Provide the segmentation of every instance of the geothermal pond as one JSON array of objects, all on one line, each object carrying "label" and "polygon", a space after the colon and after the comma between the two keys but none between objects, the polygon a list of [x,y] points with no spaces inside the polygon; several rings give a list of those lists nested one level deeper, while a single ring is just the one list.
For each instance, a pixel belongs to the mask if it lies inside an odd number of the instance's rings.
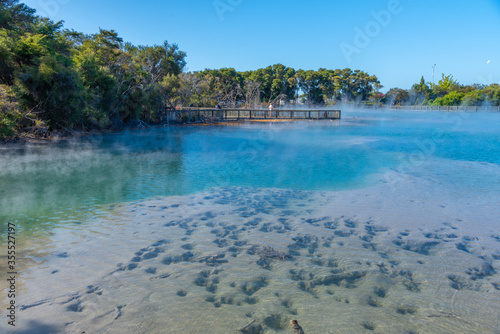
[{"label": "geothermal pond", "polygon": [[0,332],[25,333],[290,333],[289,320],[297,319],[306,333],[499,333],[500,322],[500,113],[344,112],[342,121],[277,123],[249,123],[232,126],[194,126],[130,131],[49,143],[0,147],[0,213],[2,238],[1,289],[7,288],[7,222],[16,226],[16,330],[7,324],[7,293],[2,293]]}]

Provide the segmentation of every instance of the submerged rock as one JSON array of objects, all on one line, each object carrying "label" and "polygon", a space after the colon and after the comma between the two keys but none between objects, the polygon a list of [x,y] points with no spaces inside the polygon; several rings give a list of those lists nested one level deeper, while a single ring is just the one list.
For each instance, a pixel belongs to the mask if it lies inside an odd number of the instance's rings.
[{"label": "submerged rock", "polygon": [[301,326],[299,325],[297,320],[291,320],[290,323],[290,325],[292,329],[294,334],[304,334],[304,332]]}]

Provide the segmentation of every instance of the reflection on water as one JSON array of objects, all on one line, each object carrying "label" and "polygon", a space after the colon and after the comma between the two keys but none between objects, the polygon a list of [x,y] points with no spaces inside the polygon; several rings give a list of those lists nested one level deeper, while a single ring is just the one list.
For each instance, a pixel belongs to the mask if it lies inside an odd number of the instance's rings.
[{"label": "reflection on water", "polygon": [[[336,333],[369,332],[400,333],[494,333],[498,327],[500,294],[500,237],[498,230],[500,187],[500,114],[391,113],[345,113],[342,122],[300,122],[288,124],[248,124],[235,127],[183,127],[124,132],[45,144],[0,149],[0,220],[17,222],[23,237],[23,257],[33,259],[23,270],[22,316],[55,332],[107,331],[173,333],[288,332],[290,319],[297,319],[307,332]],[[28,320],[22,324],[29,331]]]}]

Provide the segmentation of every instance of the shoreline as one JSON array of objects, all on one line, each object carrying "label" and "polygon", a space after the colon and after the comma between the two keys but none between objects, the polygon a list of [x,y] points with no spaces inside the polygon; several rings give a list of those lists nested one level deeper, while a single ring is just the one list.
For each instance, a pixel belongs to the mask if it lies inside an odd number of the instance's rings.
[{"label": "shoreline", "polygon": [[[312,119],[253,119],[219,120],[212,120],[188,123],[183,123],[179,122],[170,124],[152,124],[141,127],[127,126],[120,129],[110,129],[85,131],[81,130],[57,130],[49,136],[44,137],[31,134],[22,134],[16,138],[0,139],[0,148],[15,145],[40,144],[53,142],[59,140],[64,140],[95,135],[113,133],[118,133],[126,131],[131,131],[172,127],[212,126],[235,126],[243,124],[287,123],[308,122],[308,123],[321,122],[350,123],[348,122],[363,120],[366,116],[354,116],[348,115],[355,110],[346,108],[345,111],[347,117],[340,119],[322,119],[318,120]],[[433,110],[406,109],[402,107],[399,109],[383,108],[375,109],[369,108],[355,109],[360,112],[365,111],[374,113],[367,118],[376,118],[382,116],[379,112],[386,112],[399,113],[410,112],[408,113],[421,112],[422,114],[431,113],[486,114],[491,114],[491,111],[451,110]]]},{"label": "shoreline", "polygon": [[[15,139],[4,140],[0,140],[0,147],[4,147],[12,145],[41,144],[54,142],[58,140],[64,140],[95,135],[117,133],[129,131],[136,131],[152,129],[158,129],[170,127],[182,127],[205,126],[234,126],[251,123],[286,123],[309,122],[318,122],[317,120],[299,119],[267,119],[257,120],[242,119],[238,120],[233,120],[209,122],[200,122],[171,124],[151,125],[140,127],[126,127],[121,129],[103,130],[84,131],[58,132],[54,135],[43,137],[31,135],[23,135]],[[344,120],[321,120],[319,121],[337,122]]]}]

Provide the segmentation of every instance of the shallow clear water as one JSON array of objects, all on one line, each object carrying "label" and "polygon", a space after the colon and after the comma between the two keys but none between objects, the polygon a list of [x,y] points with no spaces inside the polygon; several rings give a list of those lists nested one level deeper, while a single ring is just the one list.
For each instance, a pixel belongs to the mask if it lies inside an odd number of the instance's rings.
[{"label": "shallow clear water", "polygon": [[393,154],[357,141],[361,136],[355,133],[343,132],[337,123],[295,123],[293,124],[253,125],[233,127],[222,126],[212,127],[177,127],[163,129],[128,132],[61,142],[53,145],[39,145],[12,151],[5,148],[1,153],[1,180],[5,193],[1,198],[2,218],[13,217],[18,213],[26,214],[42,212],[47,209],[76,208],[89,203],[111,203],[134,200],[160,195],[165,196],[189,194],[219,186],[234,186],[307,190],[338,190],[361,186],[369,182],[369,176],[382,168],[396,165]]},{"label": "shallow clear water", "polygon": [[287,332],[289,319],[297,318],[307,332],[338,333],[367,332],[412,333],[495,333],[500,323],[496,306],[500,301],[500,231],[497,220],[500,215],[500,113],[446,113],[370,112],[346,111],[341,122],[308,122],[180,127],[116,133],[54,143],[0,148],[0,220],[15,222],[24,238],[20,248],[25,259],[20,301],[25,329],[38,324],[57,332],[149,332],[230,333],[246,327],[246,332]]}]

